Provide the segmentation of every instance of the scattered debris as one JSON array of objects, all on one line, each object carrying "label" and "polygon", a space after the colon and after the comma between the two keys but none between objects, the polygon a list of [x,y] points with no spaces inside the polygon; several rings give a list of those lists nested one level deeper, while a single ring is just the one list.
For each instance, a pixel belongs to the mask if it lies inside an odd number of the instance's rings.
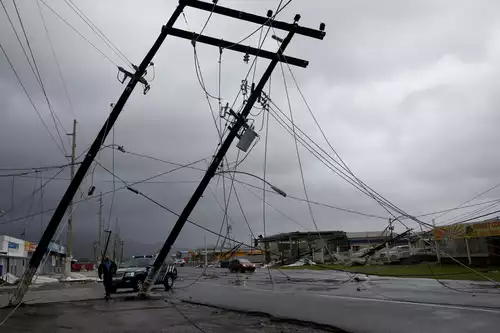
[{"label": "scattered debris", "polygon": [[235,280],[230,282],[233,284],[236,285],[242,285],[246,286],[246,280]]},{"label": "scattered debris", "polygon": [[1,280],[0,284],[16,284],[19,279],[18,277],[10,273],[7,273],[1,276]]},{"label": "scattered debris", "polygon": [[33,284],[41,284],[54,283],[58,283],[60,279],[47,276],[41,275],[37,275],[33,280]]},{"label": "scattered debris", "polygon": [[356,282],[368,282],[370,281],[370,277],[369,276],[365,274],[361,275],[357,274],[359,275],[357,275],[352,279]]},{"label": "scattered debris", "polygon": [[303,258],[292,264],[286,265],[283,267],[295,267],[307,265],[311,265],[312,266],[317,264],[311,260],[306,258]]}]

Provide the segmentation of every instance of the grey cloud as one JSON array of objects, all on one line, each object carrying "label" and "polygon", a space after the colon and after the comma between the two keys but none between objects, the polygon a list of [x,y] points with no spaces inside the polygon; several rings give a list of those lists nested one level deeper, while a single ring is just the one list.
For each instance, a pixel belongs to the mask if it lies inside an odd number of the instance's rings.
[{"label": "grey cloud", "polygon": [[[498,136],[496,127],[498,35],[496,2],[445,1],[441,2],[358,1],[344,2],[318,1],[303,3],[294,1],[282,12],[281,19],[290,21],[295,13],[302,13],[301,24],[316,27],[323,21],[328,27],[324,42],[296,36],[286,54],[310,60],[308,69],[293,69],[300,86],[327,136],[346,162],[359,177],[410,213],[418,214],[454,206],[497,182],[498,159],[494,152]],[[156,76],[150,92],[144,97],[138,86],[116,124],[115,142],[128,150],[183,164],[213,155],[218,139],[204,94],[195,76],[192,44],[169,36],[154,60]],[[42,8],[78,119],[77,155],[82,153],[101,127],[110,109],[109,104],[116,101],[123,88],[116,80],[116,69],[46,9]],[[0,167],[61,164],[65,162],[24,96],[4,58],[0,58],[0,113]],[[148,2],[139,12],[137,2],[77,3],[101,30],[136,64],[143,58],[177,2]],[[126,190],[116,193],[111,221],[120,218],[120,228],[125,238],[141,243],[155,244],[162,243],[176,219],[173,215]],[[348,185],[300,147],[305,178],[311,199],[372,214],[388,216],[377,204]],[[36,8],[21,4],[20,8],[50,98],[68,131],[74,114],[69,108]],[[304,197],[294,144],[291,136],[271,120],[268,153],[267,179],[293,196]],[[180,170],[154,180],[166,182],[138,184],[137,188],[180,213],[203,173],[193,170]],[[0,40],[27,86],[50,129],[55,133],[48,109],[7,22],[1,19]],[[313,205],[315,219],[321,229],[382,230],[386,222]],[[174,168],[167,164],[115,151],[115,173],[127,181],[139,180]],[[221,95],[224,102],[232,102],[249,67],[242,62],[242,54],[225,50],[222,55]],[[287,79],[295,122],[331,154],[287,72]],[[256,27],[215,15],[207,27],[205,34],[236,41]],[[199,44],[197,49],[208,91],[217,95],[219,49]],[[192,215],[192,220],[218,231],[224,215],[210,193],[206,192]],[[75,232],[92,239],[97,231],[97,198],[78,205],[75,214]],[[312,230],[313,226],[306,203],[269,194],[265,197],[274,206]],[[252,230],[257,234],[264,233],[261,202],[237,183],[236,187]],[[64,4],[54,2],[55,9],[115,61],[120,61]],[[264,134],[262,130],[260,140],[239,169],[263,176]],[[267,206],[267,233],[298,230],[298,226]],[[233,237],[249,242],[249,232],[233,195],[228,213],[234,221]],[[220,1],[224,5],[263,14],[278,2]],[[44,207],[54,208],[68,183],[57,179],[45,190]],[[183,247],[200,246],[206,233],[187,225],[177,243]],[[272,99],[288,114],[280,67],[272,77]],[[99,192],[112,190],[111,176],[97,166],[93,182]],[[16,179],[16,202],[31,193],[36,178]],[[199,32],[208,14],[186,9],[190,28]],[[10,178],[1,178],[0,210],[10,206]],[[2,230],[18,235],[23,225],[22,221],[1,226]],[[111,150],[104,149],[98,160],[109,169],[112,165]],[[222,185],[215,178],[210,185],[222,203]],[[30,238],[39,236],[39,220],[30,221]],[[16,208],[14,216],[20,217],[27,213],[29,203]],[[104,211],[107,222],[112,197],[106,194]],[[260,186],[261,182],[239,174],[237,179]],[[256,77],[263,73],[267,60],[259,60]],[[260,38],[257,34],[244,43],[255,46]],[[237,154],[234,146],[228,155],[228,161],[235,161]],[[275,50],[275,41],[265,42],[266,49]],[[90,186],[92,176],[81,186],[84,192]],[[495,198],[498,192],[493,191],[482,199]],[[215,243],[216,237],[207,234],[208,243]],[[213,109],[218,112],[218,101],[212,100]],[[186,28],[181,17],[176,26]],[[67,178],[70,171],[64,170],[60,177]],[[260,116],[255,119],[258,130],[261,120]]]}]

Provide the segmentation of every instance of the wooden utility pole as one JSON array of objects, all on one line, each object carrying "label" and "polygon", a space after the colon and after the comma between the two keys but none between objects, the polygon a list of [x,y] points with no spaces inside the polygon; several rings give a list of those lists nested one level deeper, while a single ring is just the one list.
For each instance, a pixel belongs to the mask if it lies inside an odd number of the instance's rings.
[{"label": "wooden utility pole", "polygon": [[121,247],[120,252],[120,256],[119,260],[120,259],[118,263],[121,263],[123,261],[124,247],[124,241],[122,240],[120,240],[120,245]]},{"label": "wooden utility pole", "polygon": [[[73,256],[73,233],[72,235],[73,229],[73,198],[69,202],[68,209],[69,213],[67,231],[67,247],[66,260],[65,271],[66,275],[71,275],[71,267]],[[75,172],[74,168],[75,164],[76,140],[76,129],[77,121],[75,118],[73,121],[73,132],[66,134],[72,136],[71,154],[69,157],[71,158],[70,177],[71,181],[73,180]]]},{"label": "wooden utility pole", "polygon": [[325,35],[325,24],[320,24],[320,30],[299,27],[298,23],[300,15],[295,15],[293,24],[275,21],[272,15],[272,11],[268,11],[267,18],[216,5],[195,0],[185,0],[181,2],[188,6],[215,13],[259,24],[268,25],[288,32],[287,36],[282,40],[279,50],[275,53],[249,47],[234,43],[197,34],[169,27],[169,34],[190,40],[195,48],[197,42],[209,44],[219,47],[221,51],[225,48],[245,53],[245,55],[252,54],[261,57],[267,57],[272,60],[258,83],[252,91],[241,112],[237,113],[229,109],[228,118],[232,117],[231,123],[228,127],[230,130],[223,142],[221,142],[219,148],[206,172],[192,196],[179,216],[176,223],[157,256],[153,265],[149,270],[148,275],[138,294],[143,297],[148,295],[166,258],[187,220],[215,174],[235,138],[241,139],[237,146],[245,152],[244,146],[250,144],[242,139],[253,130],[247,123],[247,118],[255,103],[261,96],[264,87],[279,61],[285,61],[289,64],[294,64],[304,67],[308,66],[306,61],[282,55],[284,51],[296,33],[322,39]]},{"label": "wooden utility pole", "polygon": [[99,260],[99,256],[103,255],[102,254],[103,237],[104,223],[102,217],[102,211],[103,205],[102,196],[102,192],[100,192],[99,197],[99,202],[98,223],[98,231],[97,250],[97,254],[96,259],[97,263]]},{"label": "wooden utility pole", "polygon": [[181,1],[174,11],[167,23],[162,27],[159,35],[151,48],[142,61],[139,66],[134,66],[134,72],[131,73],[118,66],[118,71],[122,73],[126,76],[121,81],[123,84],[128,77],[129,80],[127,84],[118,100],[114,106],[112,111],[88,150],[75,175],[54,212],[42,236],[25,272],[20,280],[18,285],[9,303],[10,306],[16,306],[21,303],[43,258],[47,251],[48,247],[58,228],[63,217],[86,175],[107,136],[109,134],[128,100],[138,83],[141,83],[144,87],[144,93],[147,93],[150,87],[144,76],[154,57],[163,43],[173,25],[180,15],[185,7],[185,1]]},{"label": "wooden utility pole", "polygon": [[99,264],[104,260],[104,258],[107,254],[108,247],[112,232],[111,230],[104,230],[105,233],[107,233],[106,241],[105,242],[105,246]]},{"label": "wooden utility pole", "polygon": [[115,234],[113,240],[113,259],[116,263],[117,259],[117,247],[119,243],[119,239],[118,220],[120,219],[116,218],[115,223]]}]

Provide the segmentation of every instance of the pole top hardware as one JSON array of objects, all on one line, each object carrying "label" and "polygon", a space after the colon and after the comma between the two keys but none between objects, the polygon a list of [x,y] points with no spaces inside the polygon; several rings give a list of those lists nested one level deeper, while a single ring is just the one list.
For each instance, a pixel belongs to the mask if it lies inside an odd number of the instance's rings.
[{"label": "pole top hardware", "polygon": [[[139,70],[138,66],[132,64],[132,66],[136,72],[133,74],[122,67],[118,65],[117,79],[120,83],[124,83],[127,77],[132,78],[130,79],[134,78],[143,85],[143,93],[145,96],[150,89],[150,86],[146,79],[145,80],[144,76],[147,75],[147,70],[145,70],[143,75],[139,77],[138,76],[137,74]],[[120,72],[124,74],[121,78],[120,76]],[[152,67],[152,62],[151,65]]]}]

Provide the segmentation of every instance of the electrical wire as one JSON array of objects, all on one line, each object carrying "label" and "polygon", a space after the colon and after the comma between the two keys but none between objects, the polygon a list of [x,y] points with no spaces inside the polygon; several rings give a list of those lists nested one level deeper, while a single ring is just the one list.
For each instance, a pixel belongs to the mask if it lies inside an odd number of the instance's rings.
[{"label": "electrical wire", "polygon": [[[67,167],[71,165],[71,163],[68,164],[58,165],[45,166],[27,167],[7,168],[0,168],[0,171],[14,171],[31,170],[41,172],[39,171],[50,169],[57,169]],[[78,164],[80,163],[76,163],[74,164]]]},{"label": "electrical wire", "polygon": [[70,109],[75,117],[76,118],[77,118],[74,106],[70,97],[66,81],[63,76],[61,68],[53,45],[52,40],[50,37],[50,34],[44,18],[43,13],[41,9],[40,2],[36,0],[38,10],[42,21],[47,39],[57,68],[59,77],[60,77],[65,93],[66,98],[68,102]]},{"label": "electrical wire", "polygon": [[119,65],[108,56],[105,54],[94,44],[75,28],[66,20],[58,13],[43,0],[38,0],[40,1],[62,21],[81,37],[84,40],[103,56],[106,59],[114,65],[114,66],[119,67]]},{"label": "electrical wire", "polygon": [[[266,183],[267,167],[267,153],[268,149],[269,127],[269,113],[267,113],[267,118],[265,134],[264,150],[263,173],[263,189],[262,193],[263,197],[262,204],[262,210],[263,228],[264,238],[267,238],[266,217],[266,190],[267,181]],[[265,250],[265,261],[267,264],[268,275],[271,282],[274,283],[269,267],[268,256],[268,242],[264,242]],[[255,67],[257,64],[257,57],[255,60]]]},{"label": "electrical wire", "polygon": [[269,203],[269,202],[265,200],[260,196],[251,190],[246,186],[249,185],[241,182],[238,182],[240,185],[261,201],[266,203],[268,206],[272,208],[290,221],[298,226],[302,228],[306,231],[309,229],[302,224],[289,216],[282,211],[277,208]]},{"label": "electrical wire", "polygon": [[25,94],[29,100],[33,108],[37,114],[45,129],[49,134],[51,138],[62,153],[66,156],[65,150],[61,147],[49,129],[43,118],[40,113],[40,112],[34,103],[31,97],[17,72],[14,67],[6,52],[1,43],[0,44],[0,48],[1,50],[8,62],[17,79],[23,90]]},{"label": "electrical wire", "polygon": [[[111,202],[109,212],[107,227],[107,230],[110,230],[110,226],[114,204],[116,191],[116,184],[115,179],[116,181],[115,170],[115,149],[112,149],[112,167],[113,185],[113,189]],[[116,145],[115,144],[115,127],[113,127],[112,130],[112,146]]]},{"label": "electrical wire", "polygon": [[[293,134],[298,165],[299,167],[301,180],[304,192],[305,197],[307,202],[309,213],[315,229],[318,235],[324,244],[324,246],[332,259],[336,260],[336,257],[331,253],[329,248],[326,243],[322,237],[317,224],[310,201],[304,176],[303,168],[299,150],[298,142],[294,124],[294,120],[293,115],[292,106],[289,94],[284,70],[283,69],[283,65],[280,61],[280,66],[287,100],[291,123],[292,123]],[[349,276],[349,279],[353,278],[353,276]],[[267,114],[269,115],[269,111]]]},{"label": "electrical wire", "polygon": [[500,203],[500,202],[493,202],[485,207],[479,208],[472,211],[461,214],[451,219],[449,219],[445,221],[444,222],[438,226],[449,225],[450,225],[454,224],[463,219],[467,219],[492,208],[499,205]]},{"label": "electrical wire", "polygon": [[[128,184],[131,186],[143,183],[149,180],[157,178],[167,174],[181,169],[186,168],[194,164],[207,160],[207,157],[202,159],[198,160],[178,167],[153,176],[148,177],[142,180],[136,181]],[[55,210],[57,208],[50,208],[52,209],[43,210],[40,212],[35,214],[27,215],[4,222],[1,222],[0,225],[12,223],[29,217],[47,213]],[[112,190],[102,193],[102,195],[112,194],[113,192],[122,190],[128,188],[125,186],[117,188],[115,191]],[[73,204],[80,202],[98,198],[100,195],[94,195],[82,200],[74,201]]]},{"label": "electrical wire", "polygon": [[[478,194],[472,198],[462,203],[455,207],[456,208],[457,208],[461,207],[483,195],[499,187],[500,185],[500,183],[499,183],[495,185]],[[437,219],[440,218],[448,213],[449,212],[445,212],[436,217],[433,219]]]},{"label": "electrical wire", "polygon": [[166,300],[181,316],[193,326],[201,332],[206,333],[206,331],[205,331],[190,319],[179,309],[177,308],[173,302],[167,299]]},{"label": "electrical wire", "polygon": [[125,56],[118,47],[109,40],[106,36],[75,3],[71,0],[64,0],[69,7],[89,26],[92,30],[111,50],[131,69],[133,69],[133,64],[130,59]]},{"label": "electrical wire", "polygon": [[[44,187],[54,179],[61,173],[65,170],[65,167],[62,167],[59,171],[50,178],[45,183],[35,190],[34,189],[33,193],[26,197],[21,200],[18,204],[18,206],[22,205],[27,200],[34,197],[35,194],[39,191],[43,190]],[[9,209],[2,214],[0,215],[0,219],[4,216],[11,212],[11,209]],[[8,224],[6,223],[0,223],[1,224]],[[36,173],[37,176],[40,173]],[[29,217],[29,213],[28,216],[26,217]]]},{"label": "electrical wire", "polygon": [[41,75],[28,37],[19,11],[15,0],[13,0],[14,7],[26,41],[33,63],[36,72],[36,76],[38,76],[38,80],[46,101],[55,127],[56,131],[61,143],[62,148],[65,152],[64,156],[67,157],[66,150],[64,144],[57,122],[59,123],[65,132],[66,132],[64,127],[52,105],[48,97],[47,92],[43,83],[43,80]]},{"label": "electrical wire", "polygon": [[[309,200],[310,203],[321,206],[338,210],[343,211],[349,213],[370,217],[386,220],[387,217],[364,213],[357,211],[347,209],[315,201]],[[183,166],[181,164],[166,160],[144,154],[133,152],[126,150],[125,153],[130,154],[135,156],[149,159],[168,164],[179,166]],[[262,191],[263,188],[242,181],[235,178],[235,182],[249,186],[257,189]],[[308,200],[301,198],[297,197],[287,194],[287,198],[305,202]],[[194,167],[187,167],[191,169],[205,172],[205,169],[198,168]],[[276,194],[274,191],[268,190],[266,188],[266,192]],[[226,177],[223,173],[221,176]],[[238,163],[237,166],[241,164],[242,163]],[[245,157],[249,155],[247,154]],[[500,199],[497,200],[500,201]]]},{"label": "electrical wire", "polygon": [[267,25],[274,20],[279,13],[289,5],[292,1],[293,0],[289,0],[286,4],[281,7],[282,1],[278,4],[276,13],[274,14],[267,20],[261,25],[248,35],[242,39],[235,43],[229,46],[228,48],[232,48],[236,45],[238,45],[247,40],[255,34],[260,30],[261,30]]},{"label": "electrical wire", "polygon": [[[21,299],[17,305],[8,314],[0,323],[0,329],[6,322],[15,312],[23,303],[23,299]],[[58,232],[55,236],[53,240],[53,242],[55,242],[59,239],[63,232],[65,228],[68,224],[68,220],[66,220],[66,222],[62,224],[59,228]],[[38,278],[41,274],[36,274],[34,278],[34,279],[29,286],[27,291],[24,295],[30,291]],[[39,266],[43,267],[47,261],[50,256],[48,252],[42,260],[41,265]],[[77,205],[74,205],[72,210],[71,210],[70,214],[73,214],[75,210],[77,207]],[[83,196],[83,193],[81,193],[81,196]]]}]

